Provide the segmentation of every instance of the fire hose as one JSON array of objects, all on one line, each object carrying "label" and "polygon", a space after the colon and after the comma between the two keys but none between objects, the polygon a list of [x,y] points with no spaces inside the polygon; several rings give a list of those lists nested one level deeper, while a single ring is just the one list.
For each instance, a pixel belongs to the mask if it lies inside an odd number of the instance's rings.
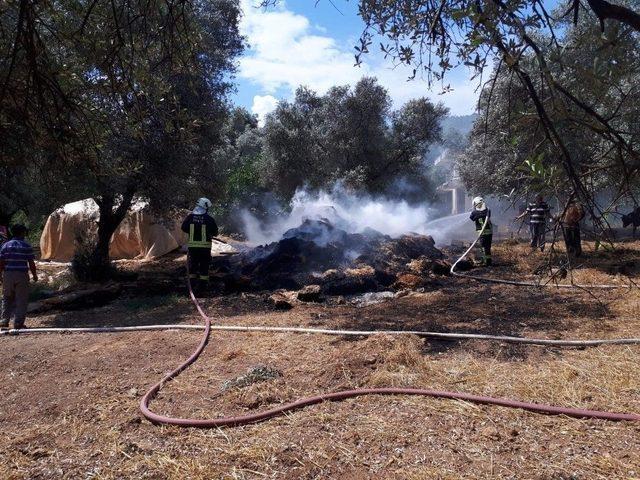
[{"label": "fire hose", "polygon": [[606,289],[631,288],[631,285],[595,284],[583,284],[585,285],[570,283],[571,284],[549,283],[541,284],[543,283],[515,281],[482,276],[463,273],[455,271],[456,266],[470,253],[482,236],[490,219],[490,214],[475,239],[468,248],[452,265],[450,269],[450,273],[455,276],[491,283],[520,286],[537,287],[575,288],[590,289]]},{"label": "fire hose", "polygon": [[[477,334],[425,331],[419,330],[352,330],[330,329],[290,326],[236,325],[210,325],[210,331],[258,332],[312,334],[344,336],[369,336],[382,334],[389,335],[411,335],[445,341],[471,340],[556,347],[576,347],[580,348],[607,345],[631,345],[640,344],[640,338],[584,339],[555,339]],[[44,328],[14,329],[0,330],[0,336],[9,335],[59,334],[102,333],[132,333],[148,331],[187,330],[205,330],[206,325],[168,324],[149,325],[102,327],[66,327]]]},{"label": "fire hose", "polygon": [[[210,317],[205,313],[193,292],[190,281],[188,281],[189,294],[198,312],[204,321],[204,326],[194,325],[157,325],[122,327],[54,328],[40,328],[24,330],[10,330],[0,331],[0,335],[44,333],[99,333],[175,329],[204,330],[200,343],[190,357],[149,389],[140,402],[140,409],[143,415],[153,423],[186,427],[205,427],[238,426],[266,420],[290,411],[326,401],[337,401],[367,395],[416,395],[450,399],[522,409],[542,414],[563,415],[578,418],[587,418],[620,421],[640,421],[640,415],[631,413],[620,413],[572,408],[532,403],[506,399],[482,396],[465,393],[412,388],[363,388],[322,394],[304,398],[264,411],[246,415],[225,417],[213,419],[195,419],[164,416],[151,411],[149,405],[166,383],[174,379],[198,359],[208,342],[211,330],[258,331],[306,333],[315,333],[337,335],[370,335],[382,333],[397,335],[402,334],[412,334],[446,340],[488,340],[539,345],[570,346],[591,346],[609,344],[640,344],[639,338],[591,340],[563,340],[541,339],[473,334],[461,334],[441,332],[406,331],[394,331],[390,330],[372,331],[339,330],[293,327],[247,326],[212,326]],[[477,240],[452,267],[451,271],[454,275],[465,276],[454,271],[455,265],[469,253]],[[485,277],[477,277],[478,280],[486,281]]]},{"label": "fire hose", "polygon": [[263,421],[297,409],[327,401],[338,401],[366,395],[415,395],[459,400],[482,404],[495,405],[511,408],[516,408],[549,415],[563,415],[571,417],[620,421],[640,421],[640,415],[631,413],[620,413],[563,407],[525,402],[507,399],[482,396],[465,393],[412,388],[362,388],[315,395],[280,405],[269,410],[238,416],[230,416],[211,419],[199,419],[165,416],[151,411],[150,404],[166,383],[174,379],[196,361],[207,345],[211,330],[211,319],[205,312],[195,296],[189,279],[188,284],[189,294],[198,312],[206,324],[200,343],[190,357],[149,389],[140,401],[140,409],[144,417],[155,424],[205,428],[228,426],[239,426]]}]

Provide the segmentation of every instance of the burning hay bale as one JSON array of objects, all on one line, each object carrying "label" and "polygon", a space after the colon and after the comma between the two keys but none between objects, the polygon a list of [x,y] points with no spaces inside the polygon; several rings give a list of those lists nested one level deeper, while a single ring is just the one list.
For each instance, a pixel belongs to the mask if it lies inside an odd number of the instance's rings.
[{"label": "burning hay bale", "polygon": [[412,290],[423,287],[427,284],[426,280],[423,276],[410,273],[404,273],[399,275],[397,281],[393,285],[394,290],[405,290],[407,289]]},{"label": "burning hay bale", "polygon": [[313,284],[314,285],[308,285],[304,287],[299,291],[298,290],[297,296],[298,300],[306,302],[318,302],[322,300],[321,293],[321,286]]},{"label": "burning hay bale", "polygon": [[362,265],[357,268],[348,268],[343,270],[333,269],[326,272],[323,276],[322,289],[325,294],[332,295],[349,295],[378,290],[378,284],[376,281],[375,270],[370,266],[366,265]]},{"label": "burning hay bale", "polygon": [[[315,220],[307,219],[299,227],[287,230],[279,241],[243,252],[234,258],[224,259],[227,263],[218,270],[228,289],[232,290],[241,285],[253,290],[272,290],[276,289],[301,290],[297,299],[304,301],[317,301],[321,295],[348,295],[392,289],[415,288],[425,286],[436,267],[443,258],[443,254],[436,248],[433,238],[427,235],[409,234],[394,238],[371,229],[366,229],[360,233],[350,233],[325,218]],[[245,282],[238,282],[241,277]]]},{"label": "burning hay bale", "polygon": [[275,292],[268,297],[268,301],[272,304],[275,309],[280,310],[289,310],[294,307],[295,300],[292,292],[289,292],[284,290],[280,290]]}]

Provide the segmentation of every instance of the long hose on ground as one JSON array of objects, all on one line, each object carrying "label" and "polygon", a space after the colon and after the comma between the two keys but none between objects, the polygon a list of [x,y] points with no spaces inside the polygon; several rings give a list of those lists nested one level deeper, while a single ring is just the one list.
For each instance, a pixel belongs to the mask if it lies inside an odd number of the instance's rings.
[{"label": "long hose on ground", "polygon": [[[287,326],[255,326],[233,325],[211,325],[209,330],[222,331],[257,332],[284,333],[317,334],[343,336],[369,336],[381,334],[394,335],[415,335],[421,337],[447,341],[470,340],[558,347],[589,347],[605,345],[627,345],[640,344],[640,338],[591,339],[587,340],[569,339],[549,339],[495,335],[437,332],[414,330],[352,330],[330,329]],[[182,330],[204,330],[206,325],[166,324],[156,325],[128,326],[117,327],[37,328],[4,330],[0,331],[0,336],[5,335],[54,334],[95,333],[125,333],[151,331]]]},{"label": "long hose on ground", "polygon": [[[407,388],[388,388],[356,389],[318,395],[287,403],[272,409],[248,415],[225,417],[214,419],[194,419],[162,416],[151,411],[149,405],[165,384],[175,378],[198,359],[208,342],[211,330],[254,331],[309,333],[340,335],[371,335],[381,333],[396,335],[403,334],[414,334],[426,337],[447,340],[484,340],[542,345],[582,347],[609,344],[640,344],[640,339],[566,340],[539,339],[488,335],[414,331],[367,331],[339,330],[293,327],[247,326],[212,326],[210,317],[206,315],[194,294],[189,280],[189,294],[199,313],[205,322],[204,326],[192,325],[157,325],[122,327],[54,328],[40,328],[24,330],[0,330],[0,335],[8,335],[46,333],[104,333],[175,329],[204,330],[200,343],[190,357],[149,389],[140,402],[140,409],[143,415],[153,423],[189,427],[205,427],[238,426],[265,420],[285,413],[289,411],[325,401],[337,401],[369,394],[388,395],[417,395],[460,400],[483,404],[497,405],[512,408],[518,408],[545,414],[564,415],[579,418],[592,418],[596,419],[640,421],[640,415],[560,407],[454,392]],[[451,269],[452,274],[487,281],[484,277],[475,277],[453,272],[457,263],[468,254],[476,243],[477,239],[454,264]],[[533,284],[502,281],[496,282],[530,286],[538,286]]]},{"label": "long hose on ground", "polygon": [[553,406],[512,400],[475,395],[466,393],[409,388],[367,388],[348,390],[311,396],[287,403],[271,409],[246,415],[222,417],[213,419],[198,419],[164,416],[151,411],[149,405],[166,383],[174,379],[183,371],[196,361],[208,343],[211,330],[211,319],[204,311],[194,294],[189,280],[189,294],[194,304],[205,323],[205,329],[199,345],[189,358],[151,387],[140,401],[140,409],[143,415],[154,424],[206,428],[228,426],[240,426],[266,420],[300,408],[326,401],[338,401],[365,395],[416,395],[461,400],[475,403],[495,405],[532,411],[538,413],[554,415],[564,415],[577,418],[585,418],[622,421],[640,421],[640,414],[619,413]]}]

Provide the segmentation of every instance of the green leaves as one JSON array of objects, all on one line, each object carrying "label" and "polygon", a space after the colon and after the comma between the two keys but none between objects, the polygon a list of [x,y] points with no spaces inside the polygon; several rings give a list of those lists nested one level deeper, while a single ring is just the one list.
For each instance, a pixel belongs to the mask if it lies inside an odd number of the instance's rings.
[{"label": "green leaves", "polygon": [[461,20],[469,15],[469,10],[467,9],[452,9],[450,13],[452,18],[457,21]]},{"label": "green leaves", "polygon": [[391,101],[387,92],[374,78],[363,78],[352,88],[345,86],[332,87],[324,96],[307,89],[298,89],[294,102],[282,102],[264,125],[265,162],[268,166],[261,174],[269,188],[284,198],[289,198],[300,187],[306,185],[312,188],[327,187],[341,180],[353,188],[371,191],[381,190],[387,185],[403,175],[420,175],[421,160],[427,148],[440,137],[439,120],[446,114],[446,109],[425,99],[412,100],[396,111],[391,111]]},{"label": "green leaves", "polygon": [[[10,95],[2,96],[0,118],[0,137],[16,139],[10,150],[3,141],[0,152],[3,159],[9,157],[41,167],[47,173],[38,177],[42,184],[33,186],[34,190],[53,190],[60,198],[50,202],[60,202],[132,190],[166,206],[191,202],[183,197],[192,190],[194,176],[211,176],[204,165],[221,140],[220,130],[226,116],[226,97],[230,89],[229,79],[235,70],[234,60],[241,50],[243,41],[238,31],[239,5],[235,0],[179,1],[172,0],[124,1],[96,1],[67,0],[62,2],[11,2],[0,20],[0,69]],[[22,5],[30,9],[28,23],[18,24]],[[4,74],[15,49],[17,55],[11,75]],[[18,139],[31,147],[28,155],[19,148]],[[30,35],[16,35],[28,27]]]},{"label": "green leaves", "polygon": [[544,153],[541,153],[533,157],[524,160],[523,164],[518,167],[518,170],[524,173],[528,178],[530,183],[534,189],[539,191],[546,190],[553,190],[557,185],[560,172],[556,164],[545,165],[544,161],[545,157]]}]

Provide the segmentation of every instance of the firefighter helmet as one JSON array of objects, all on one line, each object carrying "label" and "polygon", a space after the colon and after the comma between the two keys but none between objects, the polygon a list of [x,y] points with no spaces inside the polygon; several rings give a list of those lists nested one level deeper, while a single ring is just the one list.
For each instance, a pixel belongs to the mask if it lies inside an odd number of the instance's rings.
[{"label": "firefighter helmet", "polygon": [[197,199],[199,200],[196,203],[196,207],[199,207],[205,210],[207,210],[212,206],[212,202],[207,198],[202,197],[204,198]]},{"label": "firefighter helmet", "polygon": [[478,196],[473,199],[473,206],[476,210],[481,211],[487,210],[487,206],[483,198],[484,197]]}]

